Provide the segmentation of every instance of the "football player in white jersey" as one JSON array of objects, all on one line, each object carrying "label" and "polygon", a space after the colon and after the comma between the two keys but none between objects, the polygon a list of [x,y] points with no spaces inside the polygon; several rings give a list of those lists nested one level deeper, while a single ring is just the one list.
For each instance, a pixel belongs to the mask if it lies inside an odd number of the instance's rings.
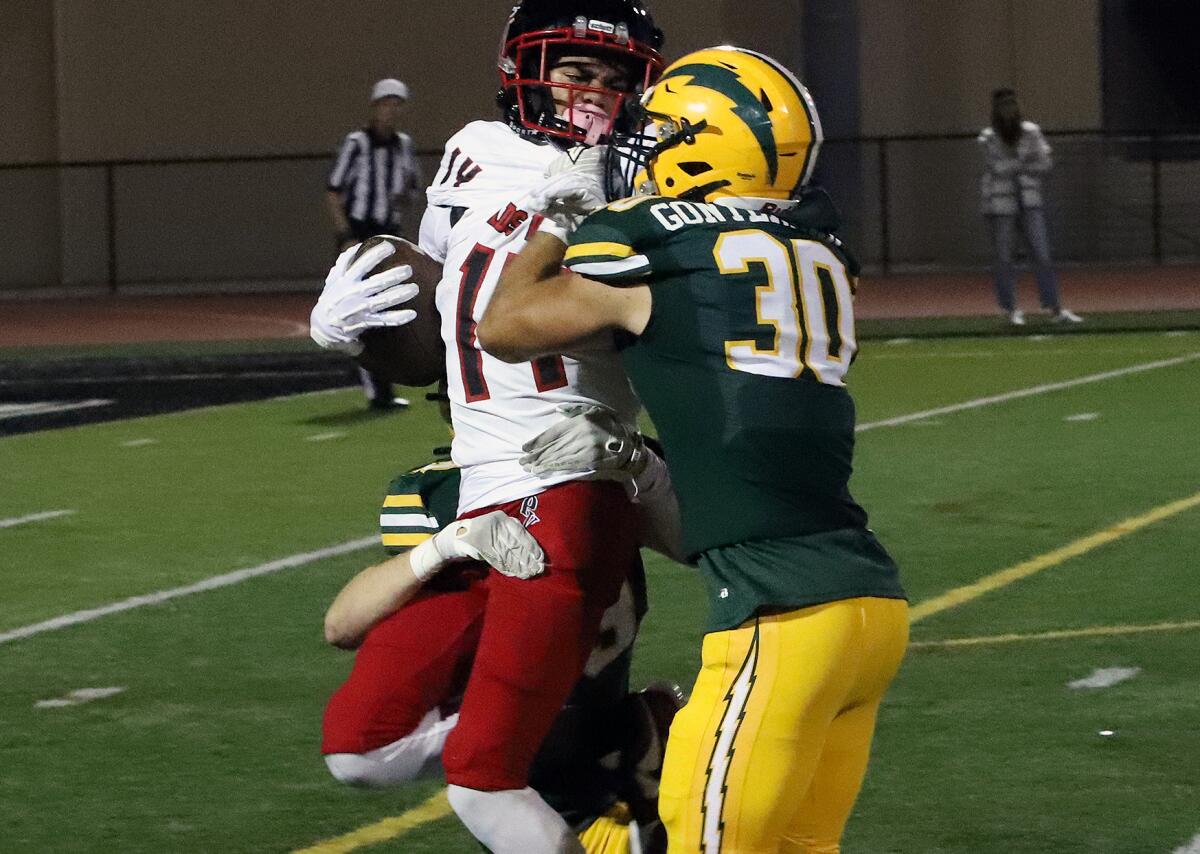
[{"label": "football player in white jersey", "polygon": [[[503,121],[473,121],[450,139],[428,195],[429,207],[421,227],[420,249],[444,265],[436,299],[447,356],[448,389],[455,433],[451,457],[461,468],[459,516],[472,517],[499,510],[521,521],[545,553],[546,572],[526,581],[491,572],[473,584],[470,606],[480,611],[481,635],[456,726],[447,738],[441,755],[453,808],[471,832],[495,854],[582,851],[566,823],[527,785],[531,760],[583,669],[605,611],[638,561],[638,521],[623,485],[586,472],[530,472],[522,464],[526,443],[561,420],[560,408],[600,405],[632,426],[638,406],[612,347],[606,341],[585,352],[507,365],[481,351],[474,330],[506,263],[536,230],[561,227],[541,216],[531,202],[549,167],[566,150],[605,141],[613,128],[634,131],[625,109],[659,74],[661,35],[640,0],[525,0],[512,10],[499,57]],[[428,648],[458,643],[446,621],[428,620],[412,625]]]}]

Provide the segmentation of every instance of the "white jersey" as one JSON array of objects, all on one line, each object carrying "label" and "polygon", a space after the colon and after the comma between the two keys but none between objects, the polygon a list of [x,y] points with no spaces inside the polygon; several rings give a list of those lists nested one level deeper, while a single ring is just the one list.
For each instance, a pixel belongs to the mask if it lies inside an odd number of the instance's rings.
[{"label": "white jersey", "polygon": [[429,205],[421,226],[420,249],[443,263],[443,274],[435,295],[447,357],[448,388],[454,432],[452,459],[462,468],[459,513],[533,495],[552,485],[589,476],[578,472],[536,476],[521,469],[522,445],[563,417],[556,408],[565,404],[598,403],[614,409],[632,426],[639,406],[615,351],[602,349],[514,364],[500,361],[480,349],[474,332],[507,261],[521,249],[542,219],[524,210],[530,191],[543,180],[546,167],[560,153],[554,146],[526,140],[503,123],[478,121],[468,125],[448,140],[437,174],[427,192]]}]

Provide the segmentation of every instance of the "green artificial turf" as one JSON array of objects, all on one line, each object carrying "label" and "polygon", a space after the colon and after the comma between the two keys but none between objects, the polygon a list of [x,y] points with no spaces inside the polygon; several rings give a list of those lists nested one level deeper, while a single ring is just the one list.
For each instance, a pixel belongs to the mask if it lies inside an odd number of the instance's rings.
[{"label": "green artificial turf", "polygon": [[[291,851],[404,812],[437,791],[431,784],[382,793],[346,790],[331,780],[318,755],[324,701],[348,671],[349,657],[321,642],[321,614],[340,584],[380,553],[368,548],[221,588],[0,645],[0,850],[42,852]],[[915,604],[1200,491],[1200,463],[1196,451],[1200,359],[891,426],[871,426],[884,419],[1200,352],[1200,335],[1132,334],[868,341],[851,374],[861,426],[852,488],[900,565]],[[845,837],[845,854],[1169,853],[1200,832],[1200,733],[1195,712],[1197,628],[1172,631],[912,649],[882,709],[870,773]],[[393,473],[425,461],[447,435],[431,403],[379,418],[362,415],[359,393],[346,390],[0,439],[0,520],[63,508],[75,514],[0,530],[1,631],[372,535],[382,491]],[[1200,507],[1194,507],[1032,576],[916,622],[914,641],[1200,620]],[[689,686],[697,666],[704,597],[693,571],[651,554],[647,559],[652,603],[633,666],[636,684],[667,677]],[[473,852],[473,844],[450,816],[363,851]],[[1138,676],[1108,689],[1072,690],[1066,684],[1103,667],[1141,667]],[[110,686],[126,690],[86,705],[44,709],[34,704],[79,688]]]}]

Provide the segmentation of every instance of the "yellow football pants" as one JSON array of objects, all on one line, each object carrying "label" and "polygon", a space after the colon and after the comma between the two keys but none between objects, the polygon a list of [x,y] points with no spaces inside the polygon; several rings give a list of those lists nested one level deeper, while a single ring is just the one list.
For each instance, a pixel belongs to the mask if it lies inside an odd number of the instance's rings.
[{"label": "yellow football pants", "polygon": [[865,774],[878,706],[903,657],[908,637],[907,602],[892,599],[859,597],[754,619],[735,629],[705,635],[701,669],[689,700],[671,725],[660,791],[660,811],[668,833],[670,854],[838,854],[840,838]]}]

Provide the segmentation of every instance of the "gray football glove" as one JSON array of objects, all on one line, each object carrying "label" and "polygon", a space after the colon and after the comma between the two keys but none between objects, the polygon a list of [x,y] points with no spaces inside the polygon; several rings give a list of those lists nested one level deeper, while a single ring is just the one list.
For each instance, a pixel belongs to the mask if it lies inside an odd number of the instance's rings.
[{"label": "gray football glove", "polygon": [[543,550],[531,534],[515,519],[498,510],[477,517],[455,520],[430,539],[420,544],[410,555],[410,566],[418,579],[425,580],[447,563],[455,560],[470,559],[484,562],[502,574],[521,579],[528,579],[543,572],[545,561]]},{"label": "gray football glove", "polygon": [[541,228],[566,242],[566,237],[592,212],[606,206],[603,178],[604,146],[587,147],[579,146],[559,155],[548,167],[545,180],[529,196],[529,210],[543,214],[546,219]]},{"label": "gray football glove", "polygon": [[613,410],[598,405],[571,404],[559,407],[558,411],[566,417],[523,445],[524,455],[519,461],[524,469],[535,474],[562,471],[570,472],[594,470],[598,472],[621,473],[637,476],[645,465],[645,452],[643,439],[635,427],[622,422]]}]

